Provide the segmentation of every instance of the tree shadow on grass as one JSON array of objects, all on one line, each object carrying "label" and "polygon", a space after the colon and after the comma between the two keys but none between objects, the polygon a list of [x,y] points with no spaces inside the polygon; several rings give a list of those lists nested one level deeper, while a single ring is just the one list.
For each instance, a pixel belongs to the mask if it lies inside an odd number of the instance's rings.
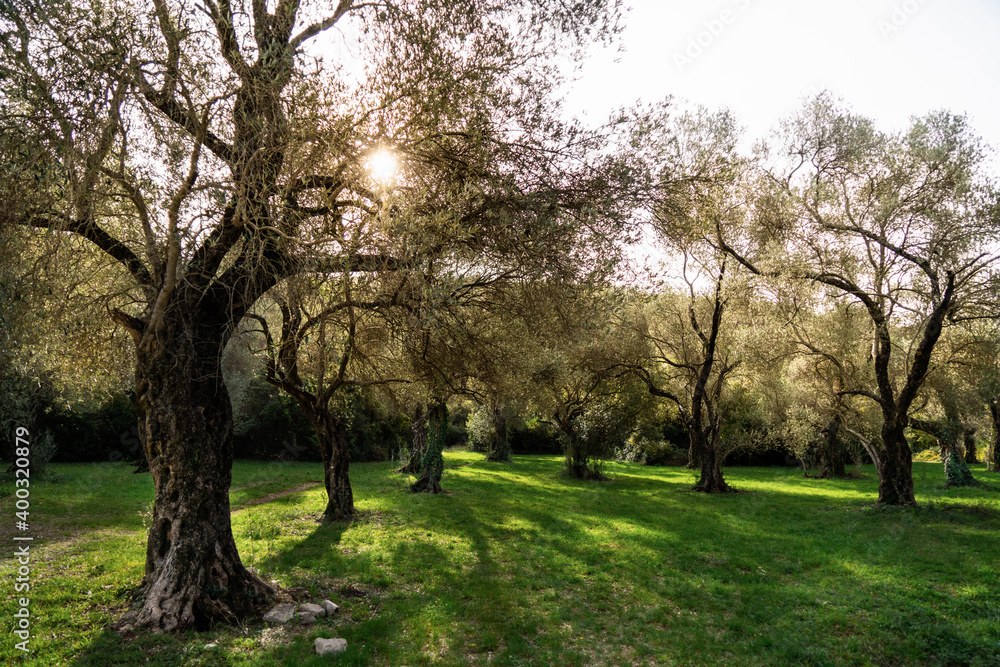
[{"label": "tree shadow on grass", "polygon": [[[341,604],[341,616],[332,623],[284,636],[280,646],[256,649],[263,664],[311,664],[314,636],[346,637],[351,649],[339,662],[362,663],[402,655],[405,663],[438,660],[448,663],[573,662],[685,660],[700,653],[706,661],[736,650],[734,664],[834,663],[844,650],[858,660],[878,662],[898,658],[913,664],[990,664],[996,653],[980,620],[996,614],[997,584],[980,558],[984,531],[999,529],[996,520],[942,510],[875,512],[857,497],[837,495],[854,483],[813,482],[795,494],[777,472],[764,481],[745,479],[754,492],[739,496],[689,494],[686,471],[614,470],[612,483],[577,482],[557,475],[558,459],[507,465],[476,464],[449,471],[450,496],[412,496],[381,485],[377,505],[368,487],[356,486],[360,515],[351,523],[317,524],[262,561],[261,568]],[[117,640],[101,636],[84,664],[123,664],[99,662]],[[156,656],[155,637],[132,642]],[[178,646],[204,646],[200,636]],[[972,583],[982,583],[976,590],[955,594]],[[782,490],[767,490],[772,476]],[[317,513],[323,498],[313,492]]]}]

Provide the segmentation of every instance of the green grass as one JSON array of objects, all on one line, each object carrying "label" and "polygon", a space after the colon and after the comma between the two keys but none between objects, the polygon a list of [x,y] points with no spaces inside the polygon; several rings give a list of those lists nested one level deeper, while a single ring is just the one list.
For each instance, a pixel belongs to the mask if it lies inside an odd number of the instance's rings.
[{"label": "green grass", "polygon": [[[408,478],[391,472],[391,464],[362,464],[351,467],[359,518],[350,523],[322,524],[317,521],[325,505],[322,485],[255,506],[246,502],[322,478],[320,464],[236,463],[233,480],[234,532],[245,563],[285,586],[302,586],[341,605],[340,615],[310,628],[264,629],[260,624],[169,636],[141,636],[128,642],[103,627],[128,608],[127,591],[140,580],[144,558],[144,515],[152,494],[151,481],[120,464],[54,465],[47,479],[31,480],[33,535],[32,664],[275,665],[331,664],[311,653],[314,637],[346,637],[350,648],[337,664],[408,665],[438,664],[877,665],[1000,665],[1000,494],[997,476],[973,467],[985,487],[945,490],[941,464],[915,463],[918,509],[884,510],[873,507],[877,483],[872,468],[859,480],[808,480],[797,469],[731,468],[726,477],[743,495],[708,496],[689,492],[692,471],[609,463],[610,483],[578,482],[560,477],[560,458],[519,456],[513,464],[486,464],[478,454],[446,452],[445,496],[408,495]],[[0,580],[4,587],[0,612],[8,623],[14,610],[13,503],[9,486],[0,486]],[[0,649],[0,662],[15,663],[14,636],[8,633]]]}]

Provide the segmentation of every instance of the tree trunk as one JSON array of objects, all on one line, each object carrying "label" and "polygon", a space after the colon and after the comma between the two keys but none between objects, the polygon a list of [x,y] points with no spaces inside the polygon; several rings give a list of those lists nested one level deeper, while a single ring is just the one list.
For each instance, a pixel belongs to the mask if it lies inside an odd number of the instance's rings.
[{"label": "tree trunk", "polygon": [[411,487],[411,492],[444,493],[440,483],[443,473],[443,450],[448,427],[448,412],[446,406],[442,401],[429,411],[428,418],[429,423],[426,450],[421,463],[419,479]]},{"label": "tree trunk", "polygon": [[712,429],[712,433],[706,433],[702,428],[691,428],[688,435],[692,439],[691,446],[700,462],[700,477],[692,490],[707,493],[729,493],[734,490],[725,482],[722,470],[722,461],[718,454],[718,445],[719,435],[717,429]]},{"label": "tree trunk", "polygon": [[157,332],[144,335],[137,347],[136,394],[144,423],[139,425],[155,487],[153,515],[147,543],[145,574],[141,587],[144,599],[141,609],[120,619],[119,627],[137,626],[159,631],[206,628],[218,621],[232,622],[253,617],[264,609],[275,593],[269,585],[245,569],[239,557],[231,529],[229,497],[232,461],[232,416],[228,393],[222,381],[220,362],[224,341],[224,326],[198,326],[214,319],[201,311],[174,306]]},{"label": "tree trunk", "polygon": [[975,429],[965,429],[963,433],[963,441],[965,449],[965,454],[964,459],[967,464],[974,464],[978,463],[975,436]]},{"label": "tree trunk", "polygon": [[989,406],[990,410],[992,425],[992,435],[991,454],[988,463],[992,472],[1000,472],[1000,399],[990,402]]},{"label": "tree trunk", "polygon": [[410,423],[412,439],[407,461],[404,465],[397,469],[397,472],[408,474],[419,474],[421,470],[421,463],[427,449],[428,427],[428,411],[427,406],[419,406],[415,411]]},{"label": "tree trunk", "polygon": [[577,433],[564,431],[566,438],[566,472],[569,477],[577,479],[588,479],[590,476],[590,470],[585,445]]},{"label": "tree trunk", "polygon": [[838,417],[834,417],[823,431],[824,441],[823,455],[825,472],[833,477],[846,477],[843,449],[840,445],[839,435],[841,423]]},{"label": "tree trunk", "polygon": [[[140,474],[150,472],[149,464],[145,452],[145,446],[143,442],[143,436],[144,430],[136,428],[134,438],[128,438],[122,435],[122,445],[129,444],[129,450],[132,454],[132,459],[131,464],[135,466],[132,474]],[[128,391],[128,397],[135,410],[138,425],[145,422],[144,414],[138,402],[134,391]]]},{"label": "tree trunk", "polygon": [[349,451],[346,439],[346,430],[341,419],[326,408],[315,411],[314,424],[324,463],[324,479],[328,500],[323,516],[324,520],[331,521],[347,519],[353,517],[355,513],[352,490],[349,475]]},{"label": "tree trunk", "polygon": [[493,406],[493,418],[494,432],[489,451],[485,460],[493,462],[509,462],[512,460],[510,443],[507,432],[507,419],[501,402],[495,402]]},{"label": "tree trunk", "polygon": [[882,428],[882,445],[878,461],[880,478],[878,504],[895,505],[916,505],[912,475],[912,454],[904,434],[904,426],[896,419],[885,419]]},{"label": "tree trunk", "polygon": [[688,461],[685,467],[692,470],[699,468],[699,462],[697,454],[694,447],[693,442],[690,442],[688,450]]}]

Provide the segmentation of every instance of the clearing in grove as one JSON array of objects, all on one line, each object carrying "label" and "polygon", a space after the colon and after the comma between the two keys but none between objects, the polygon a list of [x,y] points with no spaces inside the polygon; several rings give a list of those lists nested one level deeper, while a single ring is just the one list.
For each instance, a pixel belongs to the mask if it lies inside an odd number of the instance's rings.
[{"label": "clearing in grove", "polygon": [[[742,494],[708,495],[689,492],[695,475],[687,469],[608,463],[609,483],[565,479],[559,457],[521,456],[512,464],[486,463],[478,453],[446,451],[445,496],[406,493],[412,478],[393,472],[393,462],[351,466],[359,517],[350,523],[319,523],[326,500],[319,463],[236,462],[233,473],[233,528],[244,563],[283,586],[305,588],[311,601],[328,598],[342,607],[338,615],[309,627],[268,628],[260,623],[199,633],[122,637],[104,627],[135,603],[129,595],[142,576],[153,482],[124,464],[56,464],[31,484],[31,639],[28,665],[330,665],[312,652],[316,637],[344,637],[350,647],[336,664],[393,665],[449,664],[684,665],[1000,665],[1000,488],[997,476],[973,465],[982,487],[946,490],[940,464],[914,463],[918,509],[874,508],[878,480],[870,466],[858,480],[806,480],[796,468],[729,468],[726,479]],[[7,592],[0,600],[0,613],[9,625],[15,610],[14,481],[0,481],[0,578]],[[21,656],[10,633],[0,647],[0,662],[11,664]]]}]

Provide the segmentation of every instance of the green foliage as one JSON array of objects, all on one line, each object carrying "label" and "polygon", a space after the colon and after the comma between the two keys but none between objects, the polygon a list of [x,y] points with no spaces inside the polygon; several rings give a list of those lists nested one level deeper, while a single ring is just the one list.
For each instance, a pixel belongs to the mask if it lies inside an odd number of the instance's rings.
[{"label": "green foliage", "polygon": [[[295,400],[258,377],[240,384],[232,396],[234,403],[234,454],[235,458],[284,461],[288,460],[319,461],[320,455],[314,432]],[[348,387],[339,393],[331,409],[343,421],[351,462],[382,461],[398,458],[401,450],[406,448],[410,437],[408,419],[403,415],[391,413],[372,395],[355,387]]]},{"label": "green foliage", "polygon": [[469,414],[466,423],[466,431],[468,435],[468,442],[470,450],[479,453],[486,453],[494,436],[495,426],[491,409],[478,404]]},{"label": "green foliage", "polygon": [[520,417],[513,417],[508,419],[508,436],[511,442],[511,449],[514,454],[558,454],[562,452],[562,445],[559,438],[559,431],[550,424],[541,421],[536,417],[531,417],[526,420]]},{"label": "green foliage", "polygon": [[469,441],[469,435],[467,429],[467,425],[469,414],[468,408],[460,405],[454,409],[449,411],[448,426],[444,444],[445,448],[463,447],[468,445]]},{"label": "green foliage", "polygon": [[948,453],[944,463],[944,467],[948,486],[952,487],[973,486],[978,484],[964,460],[956,451],[953,450]]},{"label": "green foliage", "polygon": [[320,461],[320,455],[314,432],[294,399],[280,392],[260,378],[253,378],[246,382],[239,392],[233,392],[234,432],[234,458],[264,460],[297,460]]},{"label": "green foliage", "polygon": [[685,465],[688,460],[689,441],[686,429],[676,407],[663,401],[654,404],[653,408],[642,411],[637,417],[636,426],[622,445],[615,447],[614,458],[618,461],[636,463],[647,465]]},{"label": "green foliage", "polygon": [[939,450],[932,448],[927,448],[915,453],[912,459],[915,462],[921,462],[940,463],[942,462]]},{"label": "green foliage", "polygon": [[343,391],[339,402],[335,407],[335,411],[341,418],[345,426],[350,458],[351,462],[387,461],[400,458],[400,452],[408,447],[410,438],[409,421],[405,415],[389,412],[384,405],[369,393],[352,386]]},{"label": "green foliage", "polygon": [[623,462],[636,463],[652,466],[668,466],[686,465],[688,458],[688,447],[680,447],[667,440],[661,439],[652,439],[633,434],[623,446],[615,450],[615,460]]}]

